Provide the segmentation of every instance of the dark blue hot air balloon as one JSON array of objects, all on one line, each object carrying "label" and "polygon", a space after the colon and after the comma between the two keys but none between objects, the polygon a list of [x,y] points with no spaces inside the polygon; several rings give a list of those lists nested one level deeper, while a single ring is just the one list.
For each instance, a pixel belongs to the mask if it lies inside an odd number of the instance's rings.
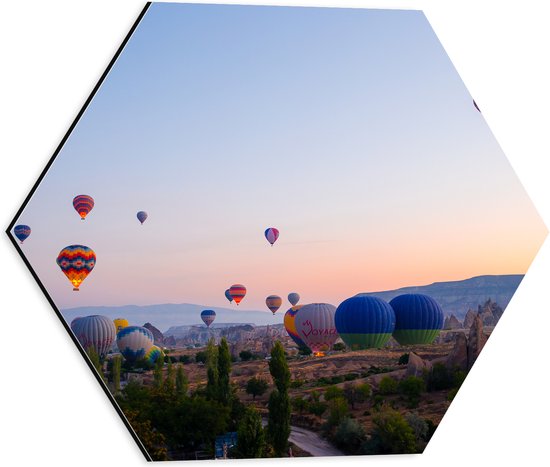
[{"label": "dark blue hot air balloon", "polygon": [[15,226],[14,231],[15,236],[19,239],[21,244],[22,244],[27,237],[31,234],[31,228],[27,225],[19,225]]},{"label": "dark blue hot air balloon", "polygon": [[421,294],[404,294],[391,299],[390,304],[395,312],[396,320],[395,329],[393,335],[397,342],[402,345],[423,344],[428,344],[432,343],[439,333],[443,326],[444,320],[443,312],[440,306],[432,297]]},{"label": "dark blue hot air balloon", "polygon": [[378,348],[383,346],[389,339],[394,331],[395,321],[395,315],[391,306],[386,302],[378,298],[370,296],[355,296],[345,300],[337,307],[335,315],[335,322],[338,333],[343,340],[350,348],[355,349]]},{"label": "dark blue hot air balloon", "polygon": [[142,225],[144,223],[148,216],[147,212],[143,211],[139,211],[136,216]]},{"label": "dark blue hot air balloon", "polygon": [[207,309],[209,310],[203,310],[201,313],[201,318],[208,328],[214,321],[216,316],[215,310],[211,310]]}]

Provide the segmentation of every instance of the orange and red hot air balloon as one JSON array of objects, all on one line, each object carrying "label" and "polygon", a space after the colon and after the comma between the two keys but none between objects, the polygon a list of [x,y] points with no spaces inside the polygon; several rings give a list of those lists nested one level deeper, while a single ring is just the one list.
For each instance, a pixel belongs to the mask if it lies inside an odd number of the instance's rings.
[{"label": "orange and red hot air balloon", "polygon": [[282,298],[279,296],[275,295],[271,295],[266,298],[266,304],[273,314],[275,314],[282,304]]},{"label": "orange and red hot air balloon", "polygon": [[77,195],[73,200],[73,206],[80,216],[81,220],[85,220],[86,217],[93,208],[94,206],[94,201],[92,197],[87,195]]},{"label": "orange and red hot air balloon", "polygon": [[64,248],[59,254],[56,261],[63,272],[73,285],[73,291],[79,291],[79,287],[95,266],[96,260],[96,256],[93,250],[86,246],[80,245],[71,245]]},{"label": "orange and red hot air balloon", "polygon": [[244,285],[240,284],[235,284],[231,286],[229,290],[229,294],[233,299],[237,305],[239,304],[246,294],[246,288]]}]

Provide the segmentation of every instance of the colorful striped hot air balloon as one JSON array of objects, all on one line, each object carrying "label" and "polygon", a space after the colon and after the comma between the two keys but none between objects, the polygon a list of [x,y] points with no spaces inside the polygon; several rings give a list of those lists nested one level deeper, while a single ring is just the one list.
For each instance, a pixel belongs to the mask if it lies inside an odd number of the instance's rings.
[{"label": "colorful striped hot air balloon", "polygon": [[266,238],[271,245],[272,246],[278,238],[279,236],[279,230],[275,228],[271,227],[266,229],[264,234]]},{"label": "colorful striped hot air balloon", "polygon": [[230,289],[226,289],[225,294],[225,296],[231,304],[232,300],[233,302],[233,297],[231,296]]},{"label": "colorful striped hot air balloon", "polygon": [[29,226],[25,225],[18,225],[14,227],[14,232],[15,236],[19,239],[21,244],[23,244],[24,240],[29,237],[31,233],[31,229]]},{"label": "colorful striped hot air balloon", "polygon": [[271,311],[274,315],[275,314],[282,304],[282,298],[276,295],[271,295],[267,297],[265,301],[267,306]]},{"label": "colorful striped hot air balloon", "polygon": [[96,256],[93,250],[86,246],[80,245],[71,245],[64,248],[59,254],[56,261],[63,272],[69,280],[74,286],[73,290],[78,291],[81,284],[93,269],[96,263]]},{"label": "colorful striped hot air balloon", "polygon": [[143,224],[149,215],[144,211],[140,211],[137,213],[137,217],[141,224],[143,225]]},{"label": "colorful striped hot air balloon", "polygon": [[335,314],[335,322],[339,335],[348,346],[353,349],[379,348],[383,346],[392,335],[395,325],[395,315],[391,306],[386,302],[378,298],[370,296],[354,296],[343,301],[338,307]]},{"label": "colorful striped hot air balloon", "polygon": [[116,330],[113,321],[108,317],[100,315],[92,315],[74,319],[71,323],[71,329],[86,352],[91,347],[96,351],[99,356],[105,356],[110,349],[116,337]]},{"label": "colorful striped hot air balloon", "polygon": [[302,305],[297,305],[287,310],[284,316],[284,325],[286,330],[288,334],[296,344],[299,347],[305,347],[306,345],[304,341],[300,338],[296,329],[295,320],[296,316],[298,312],[302,307]]},{"label": "colorful striped hot air balloon", "polygon": [[288,300],[291,304],[292,306],[296,306],[300,299],[300,295],[297,293],[293,292],[288,294]]},{"label": "colorful striped hot air balloon", "polygon": [[216,314],[214,310],[203,310],[201,313],[201,318],[208,328],[214,321],[216,317]]},{"label": "colorful striped hot air balloon", "polygon": [[117,333],[122,329],[128,326],[129,324],[128,320],[124,318],[115,318],[113,321],[114,324],[116,329]]},{"label": "colorful striped hot air balloon", "polygon": [[336,307],[330,304],[322,303],[314,303],[302,306],[297,314],[295,318],[295,324],[298,335],[314,353],[320,353],[329,350],[338,338],[338,333],[335,324],[334,319]]},{"label": "colorful striped hot air balloon", "polygon": [[429,344],[433,342],[443,327],[444,319],[443,311],[439,305],[432,297],[421,294],[404,294],[391,299],[390,304],[394,311],[396,320],[395,328],[393,335],[397,342],[402,345],[423,344]]},{"label": "colorful striped hot air balloon", "polygon": [[246,289],[244,285],[240,284],[235,284],[230,287],[229,292],[230,295],[237,305],[240,303],[246,294]]},{"label": "colorful striped hot air balloon", "polygon": [[145,357],[146,353],[150,350],[154,343],[154,338],[152,332],[145,328],[138,326],[128,326],[117,333],[116,339],[118,349],[126,360],[132,363]]},{"label": "colorful striped hot air balloon", "polygon": [[73,205],[75,210],[77,211],[81,218],[83,221],[89,213],[94,207],[94,201],[92,197],[87,195],[77,195],[73,200]]},{"label": "colorful striped hot air balloon", "polygon": [[164,353],[161,348],[155,345],[153,345],[146,353],[144,357],[145,362],[150,366],[154,366],[156,362],[159,358],[164,358]]}]

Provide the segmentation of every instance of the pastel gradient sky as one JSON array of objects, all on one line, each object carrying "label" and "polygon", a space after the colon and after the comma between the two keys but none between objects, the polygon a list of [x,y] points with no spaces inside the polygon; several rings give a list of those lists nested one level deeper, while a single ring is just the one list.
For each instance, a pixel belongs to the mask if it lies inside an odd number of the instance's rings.
[{"label": "pastel gradient sky", "polygon": [[[417,11],[153,4],[17,222],[30,225],[33,233],[21,248],[58,306],[190,303],[226,307],[224,290],[234,283],[245,284],[249,292],[239,307],[265,310],[266,295],[299,292],[303,302],[328,302],[336,305],[353,294],[491,274],[525,273],[548,232],[424,16]],[[61,248],[74,243],[89,245],[97,254],[97,266],[76,294],[54,261]],[[78,194],[90,194],[97,204],[84,223],[73,209],[72,198]],[[262,233],[272,225],[282,232],[274,247],[270,247]],[[150,216],[142,227],[134,216],[142,209]]]}]

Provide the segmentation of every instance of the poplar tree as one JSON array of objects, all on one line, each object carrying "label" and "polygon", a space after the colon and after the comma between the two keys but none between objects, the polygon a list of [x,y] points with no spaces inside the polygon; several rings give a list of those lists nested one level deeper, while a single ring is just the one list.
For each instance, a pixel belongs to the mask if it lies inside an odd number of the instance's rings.
[{"label": "poplar tree", "polygon": [[270,372],[276,387],[270,395],[268,405],[269,414],[268,419],[267,431],[270,443],[273,447],[275,455],[279,457],[283,456],[286,451],[290,434],[290,427],[291,405],[288,390],[290,383],[290,372],[282,344],[277,340],[271,352],[271,359],[269,363]]}]

